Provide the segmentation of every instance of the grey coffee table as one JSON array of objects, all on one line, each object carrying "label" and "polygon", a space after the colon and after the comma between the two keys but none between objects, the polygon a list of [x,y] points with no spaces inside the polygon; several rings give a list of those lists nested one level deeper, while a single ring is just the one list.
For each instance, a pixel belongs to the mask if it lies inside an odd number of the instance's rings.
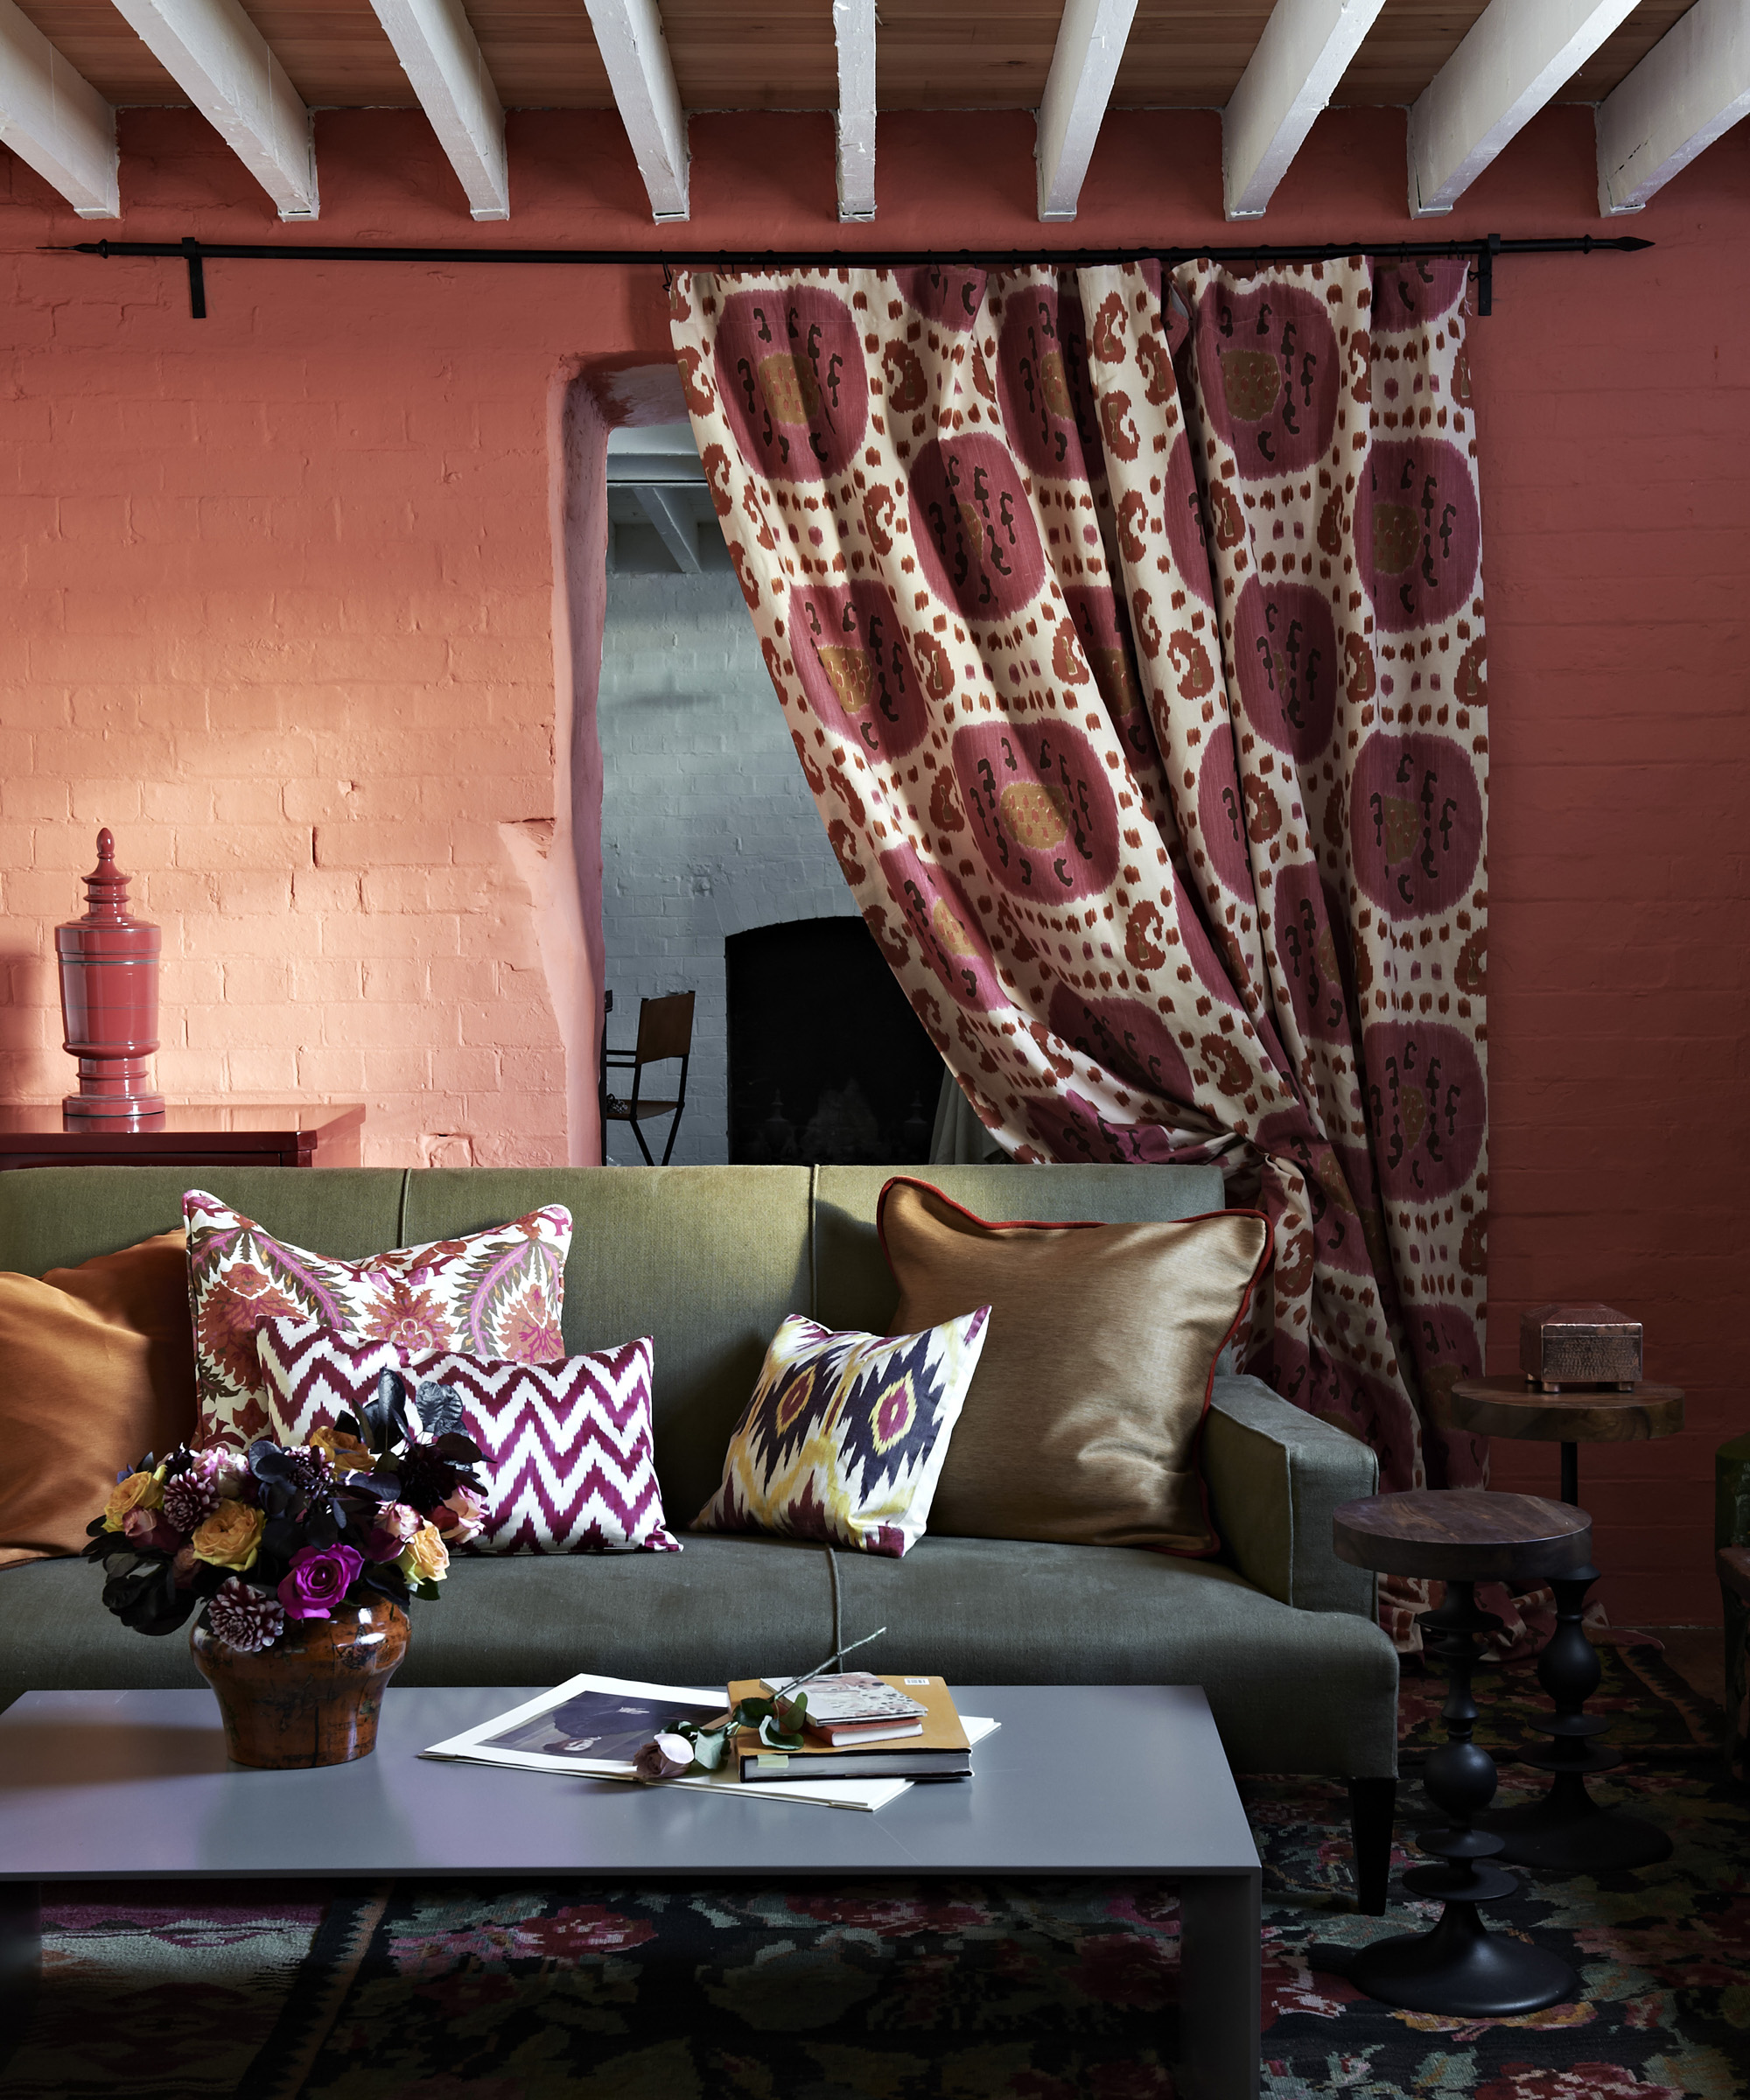
[{"label": "grey coffee table", "polygon": [[1180,2090],[1205,2100],[1256,2100],[1259,2079],[1260,1863],[1201,1689],[1193,1687],[956,1687],[962,1711],[997,1717],[1004,1726],[976,1749],[972,1782],[918,1786],[876,1814],[749,1800],[418,1758],[416,1752],[508,1709],[542,1689],[393,1689],[385,1697],[377,1753],[350,1766],[264,1773],[228,1765],[215,1701],[208,1691],[30,1692],[0,1716],[0,1936],[10,1955],[10,2006],[0,2000],[0,2031],[16,2029],[37,1968],[38,1884],[71,1880],[567,1876],[709,1879],[738,1876],[1156,1876],[1179,1883],[1181,1905]]}]

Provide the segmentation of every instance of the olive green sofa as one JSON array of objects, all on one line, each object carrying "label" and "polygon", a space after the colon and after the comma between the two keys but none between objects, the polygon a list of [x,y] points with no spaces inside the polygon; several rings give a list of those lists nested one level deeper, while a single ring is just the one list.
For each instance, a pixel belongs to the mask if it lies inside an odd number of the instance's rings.
[{"label": "olive green sofa", "polygon": [[[778,1541],[689,1535],[680,1554],[458,1559],[440,1602],[417,1605],[402,1683],[542,1685],[581,1670],[699,1684],[812,1666],[844,1640],[887,1628],[860,1664],[942,1672],[951,1683],[1190,1682],[1203,1685],[1235,1769],[1326,1774],[1354,1782],[1366,1900],[1381,1900],[1396,1744],[1396,1656],[1375,1621],[1372,1578],[1334,1557],[1331,1510],[1376,1488],[1376,1463],[1367,1447],[1288,1404],[1253,1378],[1218,1375],[1201,1456],[1223,1555],[1202,1563],[1145,1551],[931,1536],[898,1561]],[[563,1322],[569,1351],[654,1338],[654,1446],[668,1522],[683,1530],[717,1487],[728,1438],[780,1320],[800,1311],[835,1327],[885,1331],[897,1300],[872,1222],[885,1169],[784,1167],[452,1171],[228,1169],[55,1168],[0,1172],[0,1270],[40,1275],[178,1225],[184,1186],[204,1186],[290,1241],[346,1259],[465,1233],[560,1201],[575,1219]],[[96,1572],[80,1560],[46,1560],[0,1572],[0,1704],[26,1688],[200,1685],[184,1635],[153,1639],[130,1633],[100,1606]],[[980,1215],[1154,1222],[1222,1208],[1222,1179],[1214,1167],[932,1167],[928,1178]]]}]

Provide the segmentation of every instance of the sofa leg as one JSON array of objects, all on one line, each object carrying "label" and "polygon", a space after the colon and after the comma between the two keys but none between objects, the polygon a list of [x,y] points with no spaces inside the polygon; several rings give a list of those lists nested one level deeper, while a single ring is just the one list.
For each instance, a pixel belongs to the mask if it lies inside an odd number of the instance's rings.
[{"label": "sofa leg", "polygon": [[1391,1777],[1352,1777],[1348,1782],[1354,1879],[1358,1910],[1366,1915],[1381,1916],[1386,1911],[1396,1781]]}]

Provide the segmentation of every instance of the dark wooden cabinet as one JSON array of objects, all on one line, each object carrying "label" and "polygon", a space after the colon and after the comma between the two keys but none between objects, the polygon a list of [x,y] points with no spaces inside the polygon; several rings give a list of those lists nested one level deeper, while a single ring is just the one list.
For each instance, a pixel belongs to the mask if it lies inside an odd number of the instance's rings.
[{"label": "dark wooden cabinet", "polygon": [[158,1127],[144,1130],[104,1129],[87,1122],[67,1128],[58,1106],[0,1108],[0,1170],[53,1166],[89,1165],[164,1166],[192,1168],[224,1166],[307,1167],[360,1166],[365,1109],[359,1104],[215,1104],[167,1107]]}]

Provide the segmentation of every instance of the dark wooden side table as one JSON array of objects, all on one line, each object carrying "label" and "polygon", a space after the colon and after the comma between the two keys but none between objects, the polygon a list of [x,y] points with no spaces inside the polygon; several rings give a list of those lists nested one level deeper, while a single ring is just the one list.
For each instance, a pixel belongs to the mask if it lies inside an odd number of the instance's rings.
[{"label": "dark wooden side table", "polygon": [[[1587,1792],[1586,1776],[1616,1768],[1621,1754],[1597,1741],[1608,1723],[1583,1711],[1601,1679],[1601,1664],[1584,1628],[1585,1597],[1600,1572],[1589,1564],[1550,1580],[1556,1601],[1557,1626],[1537,1662],[1538,1681],[1556,1708],[1551,1721],[1539,1725],[1553,1738],[1549,1751],[1521,1754],[1520,1761],[1552,1775],[1550,1787],[1540,1800],[1490,1814],[1485,1826],[1505,1840],[1502,1857],[1510,1862],[1568,1872],[1615,1870],[1656,1864],[1671,1856],[1670,1839],[1645,1820],[1601,1807]],[[1458,1381],[1430,1410],[1440,1428],[1561,1444],[1561,1502],[1578,1507],[1578,1444],[1646,1440],[1674,1434],[1683,1427],[1684,1393],[1676,1387],[1642,1382],[1628,1390],[1537,1391],[1520,1375]]]},{"label": "dark wooden side table", "polygon": [[211,1166],[359,1166],[365,1108],[360,1104],[220,1104],[167,1107],[159,1126],[146,1130],[109,1129],[90,1121],[66,1129],[60,1107],[0,1107],[0,1169],[83,1165],[167,1166],[191,1168]]},{"label": "dark wooden side table", "polygon": [[1443,1915],[1431,1931],[1371,1942],[1344,1964],[1350,1981],[1368,1995],[1414,2012],[1472,2018],[1516,2017],[1575,1996],[1579,1979],[1559,1956],[1516,1937],[1488,1933],[1477,1909],[1517,1894],[1518,1880],[1491,1863],[1503,1842],[1474,1823],[1496,1790],[1494,1760],[1471,1739],[1479,1712],[1470,1689],[1480,1636],[1501,1628],[1501,1620],[1475,1606],[1475,1582],[1524,1575],[1551,1577],[1589,1562],[1591,1526],[1585,1513],[1541,1498],[1473,1489],[1409,1491],[1350,1501],[1334,1512],[1334,1544],[1338,1558],[1380,1572],[1445,1580],[1446,1599],[1418,1620],[1448,1672],[1450,1690],[1442,1712],[1448,1740],[1427,1757],[1422,1784],[1431,1801],[1451,1819],[1446,1827],[1421,1832],[1417,1842],[1433,1861],[1404,1873],[1404,1886],[1415,1895],[1444,1898]]}]

